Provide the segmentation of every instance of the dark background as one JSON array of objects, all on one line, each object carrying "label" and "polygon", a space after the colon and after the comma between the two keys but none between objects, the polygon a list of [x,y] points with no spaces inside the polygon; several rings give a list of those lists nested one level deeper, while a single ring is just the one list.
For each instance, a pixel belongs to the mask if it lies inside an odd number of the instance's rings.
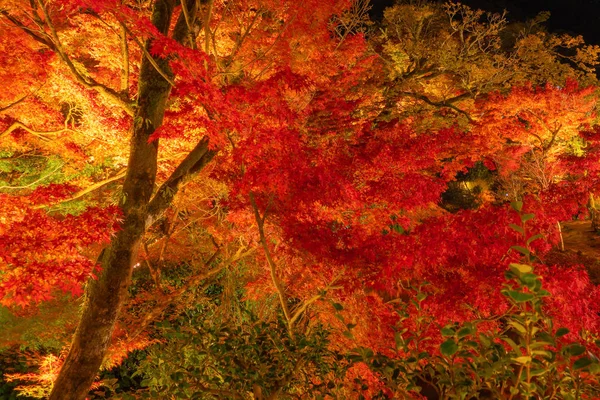
[{"label": "dark background", "polygon": [[[507,18],[511,21],[523,21],[533,17],[542,11],[551,11],[551,16],[546,25],[551,32],[560,33],[568,33],[572,35],[582,35],[588,44],[600,44],[600,0],[496,0],[462,0],[461,2],[471,7],[493,12],[502,12],[505,8],[508,12]],[[381,19],[384,8],[394,4],[395,0],[371,0],[372,7],[371,16],[376,19]]]}]

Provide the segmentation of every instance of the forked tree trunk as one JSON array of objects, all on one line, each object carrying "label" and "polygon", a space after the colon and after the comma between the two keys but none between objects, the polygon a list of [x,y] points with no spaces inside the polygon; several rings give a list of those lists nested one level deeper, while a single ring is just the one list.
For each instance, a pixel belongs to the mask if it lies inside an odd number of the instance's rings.
[{"label": "forked tree trunk", "polygon": [[[167,100],[171,89],[170,85],[144,56],[141,65],[138,93],[138,107],[136,111],[127,172],[123,186],[123,204],[124,220],[122,227],[102,255],[100,261],[102,270],[98,280],[90,280],[86,289],[86,298],[83,313],[73,339],[69,353],[51,392],[50,400],[81,400],[85,398],[98,372],[108,348],[118,315],[126,297],[133,266],[136,261],[139,245],[146,228],[148,206],[154,187],[156,175],[158,142],[147,143],[149,136],[162,124]],[[171,21],[176,0],[155,0],[152,22],[162,34],[167,34]],[[167,61],[157,57],[156,61],[163,74],[171,74]],[[174,33],[183,38],[187,34],[185,25],[179,20]]]}]

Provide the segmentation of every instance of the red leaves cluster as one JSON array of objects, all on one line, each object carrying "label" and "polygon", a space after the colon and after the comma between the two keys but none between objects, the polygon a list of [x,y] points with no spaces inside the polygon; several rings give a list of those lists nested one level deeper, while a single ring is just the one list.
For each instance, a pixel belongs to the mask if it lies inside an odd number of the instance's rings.
[{"label": "red leaves cluster", "polygon": [[[21,216],[0,224],[0,303],[4,305],[13,305],[24,306],[50,299],[56,290],[77,295],[82,294],[82,286],[89,277],[93,277],[98,268],[95,262],[82,255],[82,251],[89,245],[108,243],[113,232],[118,229],[120,211],[117,207],[97,208],[90,208],[78,216],[71,215],[51,217],[44,211],[23,207],[19,209]],[[5,201],[15,203],[14,199],[3,196]],[[43,199],[47,200],[51,195],[44,193]]]},{"label": "red leaves cluster", "polygon": [[[418,133],[408,125],[395,123],[373,126],[365,124],[351,112],[365,103],[351,103],[342,99],[321,119],[320,114],[328,109],[319,105],[317,96],[303,115],[281,111],[273,117],[273,108],[262,107],[254,118],[262,122],[281,117],[279,128],[256,127],[234,152],[235,164],[244,166],[241,174],[229,169],[233,189],[229,204],[233,215],[247,211],[247,193],[253,191],[258,199],[259,205],[280,228],[270,233],[289,245],[278,247],[279,261],[291,270],[316,268],[311,274],[329,274],[337,270],[345,270],[343,281],[345,304],[350,304],[365,287],[385,298],[403,297],[403,284],[428,281],[428,298],[423,304],[425,312],[441,324],[465,321],[481,316],[493,316],[507,309],[507,303],[500,292],[508,263],[518,261],[521,255],[510,247],[524,240],[508,225],[520,222],[506,201],[488,204],[477,210],[466,210],[453,214],[425,211],[438,201],[448,181],[480,159],[504,176],[519,174],[528,182],[527,168],[533,150],[543,155],[548,180],[546,186],[529,184],[521,194],[528,210],[535,212],[535,218],[528,223],[527,235],[543,234],[544,238],[533,243],[533,249],[542,257],[558,241],[557,222],[568,220],[582,212],[589,192],[597,183],[596,154],[592,133],[583,134],[590,141],[585,153],[577,157],[569,156],[569,143],[579,137],[579,131],[591,118],[590,90],[570,85],[565,88],[517,88],[506,96],[496,95],[483,105],[484,117],[466,133],[453,128]],[[579,266],[539,266],[552,292],[560,293],[548,304],[548,312],[574,332],[599,332],[600,321],[595,304],[597,292]],[[364,333],[359,339],[372,346],[375,336],[382,343],[391,341],[392,330]],[[289,290],[307,293],[293,273],[285,272]],[[354,315],[365,323],[370,318],[355,304]],[[565,297],[572,287],[579,294],[575,297]],[[322,281],[314,279],[314,289],[324,286]],[[290,253],[305,261],[288,258]],[[397,233],[398,226],[408,233]],[[431,335],[439,328],[432,325]],[[301,127],[310,126],[309,134]]]}]

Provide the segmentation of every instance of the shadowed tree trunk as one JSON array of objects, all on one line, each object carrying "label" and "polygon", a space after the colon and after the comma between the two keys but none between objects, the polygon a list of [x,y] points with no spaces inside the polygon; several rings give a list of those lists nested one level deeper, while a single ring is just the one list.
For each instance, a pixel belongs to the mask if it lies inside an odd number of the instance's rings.
[{"label": "shadowed tree trunk", "polygon": [[590,215],[591,222],[591,226],[592,230],[596,232],[600,232],[600,211],[597,209],[596,204],[595,198],[593,193],[590,193],[588,204],[588,208]]},{"label": "shadowed tree trunk", "polygon": [[[123,203],[124,221],[120,230],[100,257],[102,270],[98,280],[90,280],[86,289],[86,299],[83,313],[73,339],[69,353],[51,392],[50,400],[81,400],[85,398],[106,354],[120,309],[125,300],[140,242],[146,229],[161,211],[169,206],[172,197],[183,180],[203,167],[215,154],[207,148],[207,140],[202,140],[176,170],[174,174],[160,189],[150,204],[156,179],[158,140],[148,144],[148,138],[162,123],[171,85],[162,75],[166,75],[172,81],[173,76],[166,59],[159,58],[155,60],[160,71],[144,56],[141,64],[138,93],[138,105],[135,115],[127,172],[123,186]],[[180,2],[173,0],[156,0],[151,20],[160,32],[167,35],[175,6]],[[181,15],[174,29],[173,38],[181,43],[188,36],[188,29],[184,19]],[[146,48],[150,49],[150,43],[146,43]]]}]

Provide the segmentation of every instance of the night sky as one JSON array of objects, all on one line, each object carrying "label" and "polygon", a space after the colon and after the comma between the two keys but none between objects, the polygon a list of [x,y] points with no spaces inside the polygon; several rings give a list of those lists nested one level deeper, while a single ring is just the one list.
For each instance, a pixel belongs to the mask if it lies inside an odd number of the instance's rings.
[{"label": "night sky", "polygon": [[[583,35],[586,42],[590,44],[600,44],[600,0],[495,0],[462,0],[461,2],[472,7],[494,12],[500,12],[505,8],[509,13],[507,18],[511,21],[523,21],[536,15],[541,11],[551,11],[551,16],[546,25],[551,32]],[[372,0],[372,14],[374,18],[381,18],[382,12],[385,7],[394,4],[394,0]]]}]

